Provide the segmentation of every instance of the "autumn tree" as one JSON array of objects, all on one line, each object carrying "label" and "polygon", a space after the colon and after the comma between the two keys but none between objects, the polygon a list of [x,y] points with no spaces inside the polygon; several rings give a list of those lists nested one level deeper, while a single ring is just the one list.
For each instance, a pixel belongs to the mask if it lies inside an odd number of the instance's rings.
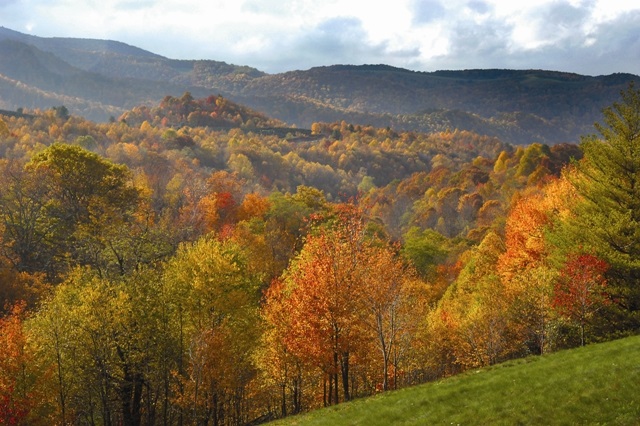
[{"label": "autumn tree", "polygon": [[5,254],[19,272],[45,272],[54,279],[74,265],[90,265],[106,275],[122,275],[141,264],[154,261],[170,252],[166,239],[152,229],[154,217],[151,207],[138,188],[133,185],[131,171],[123,165],[117,165],[76,145],[55,144],[35,155],[23,168],[18,164],[5,164],[5,184],[0,192],[0,218],[4,226]]},{"label": "autumn tree", "polygon": [[545,237],[546,228],[551,225],[552,221],[548,200],[542,193],[537,192],[521,198],[512,208],[507,219],[505,234],[505,251],[499,258],[496,265],[497,272],[504,284],[511,312],[520,329],[520,341],[535,353],[541,354],[548,350],[552,311],[551,307],[553,284],[557,271],[548,263],[549,247]]},{"label": "autumn tree", "polygon": [[307,240],[303,250],[290,268],[285,277],[291,292],[289,303],[292,320],[290,331],[289,344],[292,351],[309,363],[321,369],[328,376],[329,388],[325,401],[330,404],[339,402],[339,378],[342,379],[343,400],[350,400],[349,371],[354,353],[359,346],[363,334],[358,304],[361,296],[362,286],[357,276],[360,259],[358,255],[358,246],[361,240],[362,229],[356,222],[342,226],[333,232],[324,232]]},{"label": "autumn tree", "polygon": [[264,321],[265,325],[261,338],[261,344],[257,357],[262,377],[263,387],[269,390],[275,388],[275,394],[273,399],[277,401],[280,416],[284,417],[290,414],[297,414],[306,407],[304,403],[306,395],[304,395],[304,380],[305,376],[301,358],[293,353],[287,345],[287,335],[292,320],[283,281],[276,278],[265,292],[264,303],[261,309],[261,315]]},{"label": "autumn tree", "polygon": [[10,132],[9,128],[6,123],[1,117],[0,120],[0,136],[4,138],[9,136],[11,132]]},{"label": "autumn tree", "polygon": [[[308,236],[302,250],[284,274],[286,305],[291,319],[283,325],[289,328],[285,336],[287,348],[305,363],[319,369],[326,378],[324,383],[329,385],[324,394],[325,405],[352,398],[350,381],[353,367],[378,368],[376,375],[383,389],[389,389],[390,366],[397,367],[401,343],[410,329],[407,307],[410,293],[406,289],[407,283],[416,273],[405,267],[394,248],[368,234],[362,211],[352,204],[338,206],[335,218],[320,226]],[[370,364],[371,350],[378,354],[380,361]]]},{"label": "autumn tree", "polygon": [[381,356],[382,372],[382,390],[390,390],[390,368],[393,367],[393,384],[397,386],[397,376],[404,343],[410,339],[410,335],[414,332],[416,323],[413,316],[419,314],[420,310],[410,311],[410,306],[414,305],[416,295],[411,292],[410,282],[417,279],[415,270],[403,264],[393,247],[382,245],[363,246],[362,250],[363,260],[362,270],[363,290],[362,299],[364,310],[362,314],[364,323],[373,334],[378,352]]},{"label": "autumn tree", "polygon": [[15,161],[1,163],[0,208],[0,217],[2,221],[3,244],[2,249],[3,255],[17,271],[31,273],[50,270],[54,267],[52,263],[55,252],[55,241],[54,234],[57,226],[54,221],[48,220],[47,207],[51,201],[51,195],[47,187],[47,182],[43,175],[39,177],[24,170],[22,163]]},{"label": "autumn tree", "polygon": [[269,208],[265,214],[263,221],[260,225],[268,248],[271,252],[270,256],[273,260],[273,276],[279,276],[286,268],[290,261],[301,249],[304,242],[304,238],[309,230],[309,217],[315,213],[326,214],[328,210],[317,206],[325,206],[324,194],[320,190],[316,190],[303,197],[295,195],[286,194],[276,191],[270,194],[268,198]]},{"label": "autumn tree", "polygon": [[50,387],[57,420],[60,424],[82,422],[88,419],[108,425],[120,423],[130,425],[151,424],[158,411],[168,410],[168,382],[170,375],[169,355],[176,344],[170,337],[178,334],[167,332],[166,305],[158,276],[153,271],[146,271],[116,280],[104,278],[87,268],[73,271],[64,282],[57,286],[53,297],[45,302],[42,308],[29,324],[40,360],[51,366]]},{"label": "autumn tree", "polygon": [[185,243],[168,263],[163,278],[166,293],[170,301],[168,309],[172,311],[172,321],[180,332],[176,335],[180,356],[177,369],[179,381],[175,388],[177,402],[190,422],[204,424],[210,422],[217,425],[248,423],[250,414],[245,408],[248,388],[256,373],[253,361],[253,354],[257,344],[259,327],[258,308],[258,281],[249,271],[245,251],[232,241],[221,241],[212,234],[192,243]]},{"label": "autumn tree", "polygon": [[[498,275],[496,265],[505,248],[503,240],[496,233],[489,233],[478,246],[471,249],[461,256],[461,260],[464,265],[457,278],[449,287],[435,309],[430,315],[429,323],[433,333],[437,332],[444,335],[431,335],[433,340],[441,345],[454,356],[455,366],[448,366],[449,370],[474,368],[494,364],[518,352],[518,342],[514,339],[508,304],[507,288]],[[435,356],[440,356],[436,350]]]},{"label": "autumn tree", "polygon": [[555,286],[553,305],[562,315],[578,326],[580,333],[580,343],[583,347],[585,343],[585,331],[596,313],[609,302],[606,293],[606,281],[605,274],[609,268],[606,262],[590,254],[573,254],[568,260],[560,272],[560,276]]},{"label": "autumn tree", "polygon": [[23,327],[25,304],[17,304],[12,308],[7,316],[0,318],[0,345],[2,349],[0,353],[0,424],[11,425],[25,425],[35,421],[32,411],[36,405],[35,396],[33,391],[34,379],[29,370],[29,364],[34,362],[33,355],[27,344],[27,337]]}]

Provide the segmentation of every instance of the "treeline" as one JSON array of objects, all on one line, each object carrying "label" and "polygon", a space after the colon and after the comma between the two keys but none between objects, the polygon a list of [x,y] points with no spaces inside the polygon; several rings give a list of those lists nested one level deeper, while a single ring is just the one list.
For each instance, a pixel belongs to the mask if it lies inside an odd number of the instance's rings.
[{"label": "treeline", "polygon": [[[0,123],[0,253],[0,298],[3,305],[0,338],[0,421],[9,424],[206,424],[229,425],[255,423],[516,358],[617,337],[639,330],[640,270],[637,136],[640,92],[632,87],[605,114],[599,137],[588,137],[578,146],[536,144],[515,148],[496,139],[458,131],[424,134],[337,123],[313,123],[312,138],[258,134],[262,117],[246,116],[223,99],[166,98],[158,108],[139,108],[110,123],[96,124],[67,114],[64,107],[4,118]],[[198,122],[204,118],[237,120],[232,130]]]}]

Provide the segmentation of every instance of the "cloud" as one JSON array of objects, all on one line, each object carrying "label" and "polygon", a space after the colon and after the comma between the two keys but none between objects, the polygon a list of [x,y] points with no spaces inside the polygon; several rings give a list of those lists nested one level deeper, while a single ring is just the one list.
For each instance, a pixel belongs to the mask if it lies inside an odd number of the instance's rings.
[{"label": "cloud", "polygon": [[471,21],[459,21],[451,30],[448,38],[449,46],[447,53],[433,58],[431,62],[435,68],[441,69],[482,68],[497,68],[496,64],[503,61],[509,56],[509,36],[513,29],[512,25],[503,22],[489,21],[478,23]]},{"label": "cloud", "polygon": [[522,40],[514,42],[513,34],[520,24],[517,20],[512,22],[489,20],[479,24],[475,24],[469,21],[458,22],[451,33],[449,51],[431,61],[424,61],[422,66],[437,69],[490,68],[540,69],[558,70],[590,75],[609,74],[615,72],[627,72],[638,74],[640,53],[640,11],[634,11],[623,14],[614,19],[598,23],[589,20],[590,9],[573,9],[552,5],[525,15],[534,30],[530,35],[534,37],[526,43]]},{"label": "cloud", "polygon": [[363,8],[361,2],[353,0],[326,0],[322,2],[306,0],[142,0],[0,0],[0,25],[41,36],[53,36],[115,39],[175,59],[211,59],[252,66],[270,72],[309,68],[317,65],[380,63],[420,70],[475,68],[543,68],[592,74],[618,71],[637,72],[640,68],[638,35],[640,6],[621,0],[542,0],[524,3],[511,0],[396,0],[392,3],[374,2]]},{"label": "cloud", "polygon": [[531,37],[541,45],[551,45],[558,42],[563,43],[567,41],[582,38],[584,33],[584,27],[591,16],[591,11],[589,6],[574,6],[568,3],[562,2],[554,2],[534,10],[524,18],[531,22],[532,32]]},{"label": "cloud", "polygon": [[259,0],[246,0],[242,5],[242,9],[243,11],[255,14],[264,15],[284,16],[295,13],[297,6],[296,1],[286,0],[276,1],[278,2]]},{"label": "cloud", "polygon": [[[287,68],[287,64],[294,65],[294,69],[305,69],[313,66],[333,64],[362,63],[372,59],[384,56],[386,47],[384,44],[366,44],[367,34],[363,29],[361,20],[351,17],[342,17],[325,20],[307,31],[271,40],[270,49],[259,54],[256,60],[262,63],[264,67],[271,70]],[[277,55],[272,55],[273,50],[280,53]]]},{"label": "cloud", "polygon": [[426,24],[444,17],[446,12],[444,7],[439,0],[414,0],[412,6],[414,23],[419,24]]},{"label": "cloud", "polygon": [[489,13],[492,9],[491,5],[484,1],[478,0],[473,0],[468,2],[466,6],[471,10],[475,12],[480,14],[484,14]]},{"label": "cloud", "polygon": [[124,0],[126,1],[121,1],[117,3],[117,8],[123,10],[144,10],[153,7],[156,2],[155,0],[148,0],[144,1],[140,0]]}]

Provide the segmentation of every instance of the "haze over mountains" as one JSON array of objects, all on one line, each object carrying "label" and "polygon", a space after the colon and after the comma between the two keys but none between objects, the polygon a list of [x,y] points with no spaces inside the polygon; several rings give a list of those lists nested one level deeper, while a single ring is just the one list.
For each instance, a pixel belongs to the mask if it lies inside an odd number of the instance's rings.
[{"label": "haze over mountains", "polygon": [[314,122],[330,122],[344,120],[351,123],[425,132],[459,129],[500,137],[503,141],[517,144],[578,142],[580,135],[593,133],[593,122],[600,120],[602,108],[617,100],[620,92],[640,77],[629,74],[616,74],[595,77],[541,70],[477,70],[418,72],[382,65],[339,65],[275,74],[267,74],[254,68],[210,60],[174,60],[116,41],[64,38],[41,38],[0,27],[0,109],[43,108],[64,105],[72,112],[97,121],[105,121],[141,104],[155,105],[167,95],[179,96],[187,90],[196,98],[218,94],[292,125],[308,128]]}]

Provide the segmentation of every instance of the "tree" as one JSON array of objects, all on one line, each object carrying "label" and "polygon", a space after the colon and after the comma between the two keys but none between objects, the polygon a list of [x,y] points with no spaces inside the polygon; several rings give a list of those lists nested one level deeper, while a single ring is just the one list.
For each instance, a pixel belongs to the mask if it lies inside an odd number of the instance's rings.
[{"label": "tree", "polygon": [[412,317],[416,313],[409,310],[411,296],[408,281],[415,279],[416,272],[402,263],[393,247],[382,245],[365,245],[362,249],[363,260],[362,271],[363,286],[362,299],[365,309],[363,313],[364,324],[368,327],[373,334],[382,362],[382,387],[384,391],[390,389],[389,378],[389,370],[393,359],[393,369],[394,384],[396,384],[401,343],[407,335],[411,333],[413,324]]},{"label": "tree", "polygon": [[360,312],[357,307],[362,291],[357,278],[355,269],[359,260],[355,248],[356,240],[337,232],[318,235],[308,239],[299,257],[295,260],[286,277],[291,294],[288,302],[292,320],[288,342],[290,350],[308,363],[321,369],[329,377],[329,391],[325,400],[327,404],[339,403],[339,377],[342,378],[344,400],[350,400],[349,369],[353,353],[358,346],[358,342],[363,336],[359,319]]},{"label": "tree", "polygon": [[44,365],[48,372],[45,376],[48,392],[45,401],[50,406],[51,424],[102,424],[106,425],[175,424],[180,413],[174,404],[174,387],[178,381],[174,374],[180,374],[184,347],[180,344],[183,330],[175,301],[178,297],[161,277],[159,271],[141,267],[138,271],[116,279],[107,279],[86,268],[72,270],[65,281],[56,286],[52,297],[42,303],[41,307],[28,324],[31,339],[36,350],[38,364]]},{"label": "tree", "polygon": [[107,160],[78,146],[61,144],[54,144],[33,157],[27,168],[36,172],[41,172],[40,177],[49,179],[49,185],[58,202],[54,207],[59,219],[65,222],[80,223],[88,222],[98,214],[93,204],[102,201],[115,208],[125,211],[136,201],[138,195],[136,189],[130,186],[131,172],[124,166],[114,164]]},{"label": "tree", "polygon": [[308,237],[301,252],[285,273],[284,277],[289,297],[287,301],[291,314],[291,320],[287,344],[290,350],[308,364],[319,368],[328,380],[329,390],[325,394],[325,404],[339,403],[339,379],[341,379],[343,401],[351,400],[350,373],[354,354],[363,347],[362,342],[368,338],[362,322],[365,258],[363,248],[368,245],[365,237],[364,218],[356,206],[350,204],[340,206],[336,219],[328,226],[322,226]]},{"label": "tree", "polygon": [[410,260],[418,272],[425,278],[432,276],[437,268],[437,265],[442,263],[446,260],[447,252],[445,245],[447,241],[442,235],[430,229],[426,229],[422,231],[415,227],[410,229],[404,236],[405,242],[402,248],[402,253],[406,258]]},{"label": "tree", "polygon": [[575,239],[611,265],[609,291],[619,307],[626,312],[631,322],[625,326],[635,328],[640,324],[640,92],[632,83],[627,90],[621,93],[621,100],[603,110],[603,124],[595,123],[601,138],[594,135],[582,139],[580,146],[584,154],[583,160],[575,164],[578,172],[572,181],[583,201],[576,211],[575,219],[572,223]]},{"label": "tree", "polygon": [[287,348],[287,334],[292,319],[289,310],[283,281],[275,278],[265,293],[264,302],[261,311],[261,315],[265,323],[265,327],[261,336],[261,345],[258,354],[258,361],[263,377],[263,386],[268,388],[275,387],[279,398],[280,416],[284,417],[290,414],[298,414],[303,408],[303,373],[301,359]]},{"label": "tree", "polygon": [[[319,369],[329,386],[324,395],[325,405],[352,399],[352,368],[374,371],[382,389],[388,389],[390,384],[390,366],[396,367],[393,372],[395,377],[401,352],[399,348],[414,323],[408,311],[410,293],[407,288],[407,282],[414,278],[416,273],[405,266],[397,254],[397,249],[367,232],[363,212],[353,203],[337,206],[335,218],[313,230],[307,238],[302,250],[284,274],[284,292],[287,296],[281,303],[285,304],[290,319],[282,324],[289,328],[285,336],[287,349],[305,364]],[[381,356],[372,356],[372,349]]]},{"label": "tree", "polygon": [[55,116],[56,117],[66,121],[67,120],[69,119],[70,115],[69,116],[69,111],[66,106],[62,105],[61,106],[57,106],[51,108]]},{"label": "tree", "polygon": [[506,251],[498,258],[497,271],[505,287],[509,303],[511,316],[520,329],[515,332],[522,343],[535,353],[541,354],[548,350],[551,344],[550,335],[552,328],[553,311],[552,307],[553,287],[558,272],[550,257],[553,248],[546,236],[555,224],[555,218],[564,217],[566,206],[570,201],[570,193],[564,180],[553,180],[542,191],[538,190],[519,199],[511,209],[506,221],[505,238]]},{"label": "tree", "polygon": [[2,254],[17,271],[31,273],[51,270],[54,253],[56,222],[48,220],[47,207],[51,201],[51,195],[47,187],[47,180],[40,176],[25,171],[21,163],[14,161],[0,163],[0,216],[3,237]]},{"label": "tree", "polygon": [[31,397],[29,382],[26,372],[27,363],[30,362],[26,342],[26,337],[23,331],[24,304],[18,304],[12,308],[10,314],[0,320],[0,344],[3,348],[0,352],[0,424],[15,425],[26,424],[26,420],[30,410],[29,401]]},{"label": "tree", "polygon": [[594,315],[604,306],[608,303],[605,291],[606,287],[605,273],[609,267],[606,262],[590,254],[575,254],[570,256],[560,273],[560,276],[555,286],[553,305],[560,313],[578,326],[580,331],[580,343],[583,347],[585,343],[585,330]]},{"label": "tree", "polygon": [[505,359],[517,352],[518,342],[513,339],[512,332],[513,325],[510,320],[506,287],[497,274],[496,264],[504,249],[504,242],[497,234],[489,232],[478,247],[472,248],[463,255],[464,266],[454,283],[448,288],[436,309],[431,314],[429,326],[442,335],[431,337],[436,342],[440,342],[440,346],[445,346],[447,351],[454,355],[456,367],[467,369],[490,365]]},{"label": "tree", "polygon": [[4,137],[2,138],[8,137],[11,133],[5,121],[1,118],[0,119],[0,137]]},{"label": "tree", "polygon": [[176,344],[179,349],[180,357],[177,370],[179,382],[175,387],[177,406],[181,407],[188,419],[195,424],[244,424],[248,422],[248,413],[245,409],[248,388],[256,373],[253,358],[257,343],[260,326],[258,314],[258,282],[247,266],[247,258],[243,249],[230,240],[221,241],[213,235],[208,235],[191,244],[182,244],[176,254],[168,263],[163,277],[172,317],[172,322],[177,325]]},{"label": "tree", "polygon": [[133,185],[131,171],[125,166],[115,164],[78,146],[61,144],[54,144],[33,157],[20,173],[11,173],[2,205],[7,240],[11,243],[19,270],[36,271],[45,271],[53,278],[75,264],[88,265],[98,269],[104,275],[121,275],[141,264],[153,261],[166,254],[168,249],[163,245],[160,237],[151,231],[152,215],[149,204],[144,198],[140,190]]},{"label": "tree", "polygon": [[8,309],[8,314],[0,318],[0,373],[0,425],[40,425],[51,424],[55,421],[50,415],[47,391],[44,383],[48,375],[47,366],[42,364],[32,343],[28,323],[29,319],[23,302],[19,302]]}]

